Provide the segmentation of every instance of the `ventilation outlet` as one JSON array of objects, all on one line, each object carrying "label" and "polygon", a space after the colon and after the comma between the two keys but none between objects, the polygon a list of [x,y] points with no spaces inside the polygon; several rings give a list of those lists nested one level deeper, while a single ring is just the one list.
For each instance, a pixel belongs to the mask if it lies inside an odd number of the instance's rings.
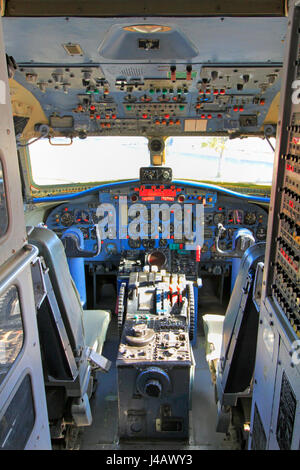
[{"label": "ventilation outlet", "polygon": [[68,54],[73,56],[74,55],[83,55],[83,51],[80,45],[79,44],[75,44],[70,43],[66,44],[63,44],[64,49],[65,49]]}]

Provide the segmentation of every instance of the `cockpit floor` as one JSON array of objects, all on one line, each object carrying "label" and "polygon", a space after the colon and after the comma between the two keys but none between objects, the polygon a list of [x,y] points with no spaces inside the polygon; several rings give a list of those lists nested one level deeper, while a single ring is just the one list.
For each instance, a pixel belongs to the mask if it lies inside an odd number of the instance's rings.
[{"label": "cockpit floor", "polygon": [[[193,349],[196,365],[195,375],[192,398],[192,409],[190,425],[190,438],[188,443],[170,442],[151,443],[147,442],[137,442],[127,443],[119,442],[118,435],[118,407],[117,384],[117,370],[115,364],[117,355],[119,338],[117,328],[117,322],[114,314],[110,324],[105,345],[102,354],[113,362],[111,368],[107,374],[98,373],[98,384],[95,394],[91,400],[93,419],[92,425],[84,429],[80,449],[85,450],[128,450],[133,449],[180,450],[217,450],[232,449],[233,447],[224,434],[216,433],[215,429],[217,412],[214,396],[214,388],[205,355],[205,339],[201,316],[207,313],[212,313],[212,306],[215,305],[217,315],[225,312],[225,308],[211,290],[211,286],[207,283],[206,289],[204,284],[200,299],[200,314],[198,318],[198,329],[197,342]],[[101,306],[108,306],[108,299],[102,299]],[[108,296],[108,289],[103,290]]]}]

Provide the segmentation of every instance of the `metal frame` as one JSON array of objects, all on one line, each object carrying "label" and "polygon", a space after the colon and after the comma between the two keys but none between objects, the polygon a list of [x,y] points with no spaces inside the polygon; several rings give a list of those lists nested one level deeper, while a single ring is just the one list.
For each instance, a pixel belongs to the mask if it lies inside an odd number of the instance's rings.
[{"label": "metal frame", "polygon": [[17,287],[23,326],[24,336],[22,349],[6,375],[0,387],[0,420],[2,419],[11,401],[17,392],[20,384],[26,373],[30,376],[34,406],[35,420],[33,428],[25,446],[26,449],[51,449],[47,409],[36,317],[35,305],[31,274],[31,264],[37,256],[37,249],[27,244],[19,169],[17,156],[9,91],[5,53],[2,30],[2,21],[0,17],[0,81],[5,91],[4,99],[0,100],[0,157],[4,167],[4,175],[9,216],[9,226],[7,231],[0,241],[0,293],[13,285]]},{"label": "metal frame", "polygon": [[85,1],[83,6],[81,0],[55,0],[51,2],[45,2],[38,0],[31,0],[29,5],[27,1],[21,0],[7,0],[5,12],[5,16],[97,16],[101,17],[112,16],[130,16],[134,15],[143,16],[147,15],[190,16],[285,16],[287,11],[287,0],[243,0],[242,2],[238,0],[223,0],[220,7],[219,0],[208,0],[199,2],[189,1],[184,3],[178,0],[174,0],[162,2],[159,0],[145,0],[141,2],[137,0],[130,0],[125,2],[121,0],[114,0],[108,3],[95,0]]}]

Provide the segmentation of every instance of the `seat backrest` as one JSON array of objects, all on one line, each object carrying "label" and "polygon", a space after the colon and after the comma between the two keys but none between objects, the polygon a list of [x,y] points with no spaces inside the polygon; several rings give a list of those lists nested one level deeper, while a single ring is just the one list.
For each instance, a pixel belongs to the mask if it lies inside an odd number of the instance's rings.
[{"label": "seat backrest", "polygon": [[56,298],[74,355],[80,355],[80,352],[85,345],[83,323],[83,312],[79,296],[76,291],[76,287],[70,274],[69,267],[62,242],[54,232],[44,227],[34,227],[28,236],[30,243],[38,248],[40,256],[44,258],[46,265],[49,269],[49,275]]},{"label": "seat backrest", "polygon": [[218,367],[217,382],[218,394],[219,401],[223,403],[222,401],[225,395],[230,395],[232,399],[236,395],[243,392],[251,383],[255,361],[256,345],[259,315],[252,298],[255,272],[257,264],[263,261],[266,244],[262,242],[249,247],[243,256],[237,278],[229,302],[223,324],[223,330],[221,352],[220,354],[221,360]]}]

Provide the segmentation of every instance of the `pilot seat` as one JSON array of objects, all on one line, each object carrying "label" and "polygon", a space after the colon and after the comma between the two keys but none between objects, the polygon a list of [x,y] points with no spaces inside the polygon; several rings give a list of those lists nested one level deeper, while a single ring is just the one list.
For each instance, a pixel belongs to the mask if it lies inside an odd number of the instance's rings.
[{"label": "pilot seat", "polygon": [[44,294],[37,304],[37,318],[41,347],[50,430],[53,442],[64,442],[64,448],[74,448],[74,430],[78,432],[81,427],[90,425],[92,421],[92,415],[89,401],[95,388],[97,371],[108,372],[111,362],[101,355],[111,317],[110,311],[102,310],[83,310],[79,294],[70,273],[63,243],[54,232],[44,227],[27,227],[29,243],[37,247],[39,251],[39,269],[32,269],[34,291]]}]

